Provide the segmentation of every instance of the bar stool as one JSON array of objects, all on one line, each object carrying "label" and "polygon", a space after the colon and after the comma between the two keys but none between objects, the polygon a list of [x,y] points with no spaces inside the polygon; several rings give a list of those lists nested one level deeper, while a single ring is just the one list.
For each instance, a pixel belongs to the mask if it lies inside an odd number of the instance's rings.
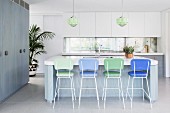
[{"label": "bar stool", "polygon": [[[131,101],[131,107],[132,109],[133,95],[133,90],[135,89],[139,89],[143,91],[143,101],[144,99],[144,92],[149,99],[150,101],[150,105],[152,109],[152,101],[151,99],[149,87],[148,80],[147,78],[149,73],[151,62],[149,59],[132,59],[131,62],[131,67],[132,71],[128,72],[129,77],[128,82],[126,95],[126,99],[127,99],[127,95],[128,95]],[[142,87],[140,88],[134,88],[134,80],[136,79],[142,79]],[[144,85],[143,83],[143,79],[146,79],[146,83],[148,92],[148,94],[145,90],[143,86]],[[131,78],[132,80],[132,86],[133,87],[129,88],[129,83]],[[130,88],[131,90],[131,95],[130,97],[129,90]]]},{"label": "bar stool", "polygon": [[[76,101],[75,91],[73,77],[74,73],[72,71],[73,67],[73,63],[71,59],[67,58],[58,58],[55,60],[54,67],[55,68],[57,72],[56,74],[57,78],[56,82],[55,93],[53,107],[54,110],[55,104],[55,99],[58,94],[58,101],[59,99],[59,93],[60,89],[70,89],[71,91],[72,97],[72,101],[73,107],[74,109],[74,97]],[[70,79],[70,87],[61,87],[60,83],[60,79]]]},{"label": "bar stool", "polygon": [[[80,108],[81,97],[81,93],[83,89],[95,89],[96,91],[98,106],[99,108],[99,98],[97,86],[96,76],[98,75],[98,71],[97,73],[98,69],[99,61],[97,59],[89,58],[84,58],[79,60],[79,65],[81,80],[80,90],[79,97],[79,106]],[[82,84],[84,79],[94,79],[95,85],[95,87],[88,88],[82,87]]]},{"label": "bar stool", "polygon": [[[119,98],[120,100],[120,95],[121,93],[123,104],[123,108],[125,108],[124,98],[123,94],[122,83],[121,77],[122,73],[122,69],[124,68],[124,60],[120,58],[106,58],[104,61],[104,67],[105,71],[103,73],[105,77],[104,81],[104,85],[103,92],[102,101],[104,98],[104,107],[105,109],[106,97],[106,93],[108,89],[115,90],[115,89],[119,91]],[[118,87],[108,87],[108,79],[117,79],[118,81]]]}]

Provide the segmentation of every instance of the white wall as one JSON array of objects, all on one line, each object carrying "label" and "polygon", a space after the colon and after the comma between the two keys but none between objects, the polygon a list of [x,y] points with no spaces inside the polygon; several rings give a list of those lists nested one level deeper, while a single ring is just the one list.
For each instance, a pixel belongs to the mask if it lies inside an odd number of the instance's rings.
[{"label": "white wall", "polygon": [[161,17],[162,21],[162,37],[158,40],[160,40],[159,43],[160,41],[159,45],[160,49],[159,47],[160,51],[161,51],[163,52],[165,57],[164,56],[165,68],[165,77],[170,77],[170,43],[169,45],[170,37],[170,32],[169,34],[170,30],[170,13],[167,11],[163,11],[162,14],[162,19]]},{"label": "white wall", "polygon": [[42,31],[50,31],[55,33],[55,37],[51,40],[48,40],[44,41],[45,47],[46,52],[47,50],[47,54],[45,54],[37,56],[37,58],[39,62],[39,66],[37,72],[38,73],[44,73],[44,60],[52,56],[59,55],[61,55],[63,48],[63,36],[62,38],[63,30],[63,20],[61,15],[45,15],[38,14],[34,15],[30,15],[30,25],[35,24],[36,24],[40,27]]}]

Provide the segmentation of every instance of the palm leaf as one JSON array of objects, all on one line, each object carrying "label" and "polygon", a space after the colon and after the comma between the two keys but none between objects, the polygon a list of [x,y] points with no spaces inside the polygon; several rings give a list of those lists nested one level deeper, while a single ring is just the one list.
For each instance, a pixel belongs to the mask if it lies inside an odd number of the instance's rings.
[{"label": "palm leaf", "polygon": [[53,32],[47,31],[41,32],[40,26],[39,28],[37,25],[32,25],[29,30],[29,46],[30,56],[29,54],[30,60],[30,64],[32,64],[32,63],[35,59],[36,55],[38,55],[45,54],[46,52],[44,48],[45,48],[43,41],[48,39],[52,39],[55,35]]}]

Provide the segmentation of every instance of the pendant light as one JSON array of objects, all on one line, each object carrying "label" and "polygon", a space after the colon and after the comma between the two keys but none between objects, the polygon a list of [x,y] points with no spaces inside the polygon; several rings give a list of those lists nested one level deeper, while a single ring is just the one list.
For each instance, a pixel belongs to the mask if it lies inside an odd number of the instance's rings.
[{"label": "pendant light", "polygon": [[128,19],[123,16],[123,0],[122,1],[122,16],[116,19],[116,23],[120,26],[123,27],[128,24]]},{"label": "pendant light", "polygon": [[74,0],[73,1],[73,16],[72,16],[68,19],[68,23],[71,27],[75,27],[78,23],[78,19],[74,16]]}]

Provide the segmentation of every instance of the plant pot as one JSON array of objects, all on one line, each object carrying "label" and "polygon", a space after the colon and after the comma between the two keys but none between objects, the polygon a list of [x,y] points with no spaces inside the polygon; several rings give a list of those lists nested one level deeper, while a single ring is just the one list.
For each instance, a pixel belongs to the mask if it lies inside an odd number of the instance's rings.
[{"label": "plant pot", "polygon": [[128,58],[133,58],[133,54],[129,54],[125,53],[125,57]]},{"label": "plant pot", "polygon": [[33,64],[29,66],[29,76],[31,77],[36,76],[37,66],[39,65],[35,64]]}]

